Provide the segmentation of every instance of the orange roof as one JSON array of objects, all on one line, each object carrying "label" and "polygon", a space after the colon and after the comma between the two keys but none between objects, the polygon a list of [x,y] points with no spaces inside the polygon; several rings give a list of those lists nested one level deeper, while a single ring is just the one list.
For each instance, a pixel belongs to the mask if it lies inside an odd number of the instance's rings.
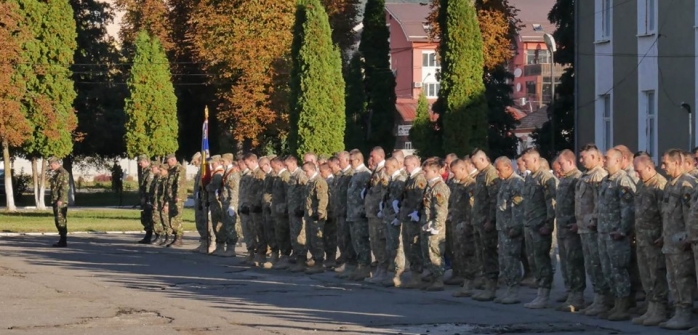
[{"label": "orange roof", "polygon": [[528,115],[524,112],[516,108],[509,106],[505,108],[507,112],[512,115],[515,120],[520,120],[526,116]]}]

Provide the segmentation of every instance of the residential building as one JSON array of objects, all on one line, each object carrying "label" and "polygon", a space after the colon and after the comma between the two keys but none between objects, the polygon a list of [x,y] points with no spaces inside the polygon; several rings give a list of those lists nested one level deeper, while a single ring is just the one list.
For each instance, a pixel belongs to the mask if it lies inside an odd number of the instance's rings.
[{"label": "residential building", "polygon": [[686,112],[698,106],[696,77],[698,44],[698,8],[694,0],[638,0],[632,1],[595,0],[575,2],[577,41],[576,56],[575,147],[580,147],[587,143],[595,143],[602,151],[623,143],[633,151],[646,150],[658,164],[662,153],[671,148],[691,149],[696,141],[696,118]]}]

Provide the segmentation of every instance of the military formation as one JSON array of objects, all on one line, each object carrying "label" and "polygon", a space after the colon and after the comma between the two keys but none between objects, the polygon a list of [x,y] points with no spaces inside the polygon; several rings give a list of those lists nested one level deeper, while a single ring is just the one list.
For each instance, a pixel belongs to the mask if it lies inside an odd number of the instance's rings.
[{"label": "military formation", "polygon": [[[439,291],[446,285],[460,285],[454,296],[504,304],[520,304],[519,289],[523,285],[537,288],[536,298],[523,306],[530,309],[551,308],[615,321],[630,320],[635,324],[679,330],[689,329],[696,290],[696,266],[698,259],[698,217],[695,191],[698,174],[694,154],[673,148],[660,157],[665,176],[659,174],[651,157],[646,152],[633,153],[622,144],[603,152],[591,143],[581,148],[579,155],[564,149],[550,165],[533,147],[526,150],[515,160],[502,156],[492,162],[483,150],[475,149],[470,156],[422,159],[396,151],[388,158],[380,146],[373,149],[365,162],[361,151],[340,152],[326,159],[308,152],[301,163],[296,157],[259,157],[250,153],[236,159],[231,153],[210,157],[210,178],[194,177],[195,221],[201,244],[193,251],[224,257],[236,257],[235,247],[242,241],[247,249],[245,263],[260,268],[315,274],[333,270],[338,278],[397,288]],[[181,211],[186,197],[184,168],[170,155],[165,165],[154,164],[146,157],[138,157],[144,172],[141,185],[142,220],[147,235],[139,242],[181,247],[182,241]],[[61,239],[55,246],[65,246],[67,180],[59,163],[52,163],[52,202]],[[561,271],[566,294],[554,300],[560,305],[552,306],[550,293],[555,270]],[[587,278],[592,285],[593,301],[585,301]],[[449,262],[453,274],[445,281],[444,272]],[[191,158],[194,165],[200,164],[200,153]]]}]

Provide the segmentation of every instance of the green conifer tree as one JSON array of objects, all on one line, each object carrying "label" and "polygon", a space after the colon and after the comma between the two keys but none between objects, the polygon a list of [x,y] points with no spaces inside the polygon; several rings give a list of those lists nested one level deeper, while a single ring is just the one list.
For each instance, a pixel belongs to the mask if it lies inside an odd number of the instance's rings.
[{"label": "green conifer tree", "polygon": [[126,131],[125,138],[127,154],[130,158],[142,154],[150,156],[161,156],[175,152],[178,148],[178,134],[177,101],[171,79],[169,64],[163,48],[158,39],[150,37],[146,31],[140,31],[136,38],[134,58],[127,84],[129,95],[125,102],[126,122]]},{"label": "green conifer tree", "polygon": [[360,53],[355,53],[352,57],[346,75],[346,88],[345,92],[346,112],[346,128],[344,141],[346,149],[359,149],[365,152],[369,149],[366,146],[366,97],[364,89],[363,80],[362,62]]},{"label": "green conifer tree", "polygon": [[310,151],[319,154],[331,154],[344,149],[345,113],[345,103],[344,99],[345,83],[342,74],[342,65],[340,51],[332,43],[331,31],[327,14],[319,0],[305,0],[298,3],[292,52],[293,64],[291,87],[291,152],[300,155]]},{"label": "green conifer tree", "polygon": [[436,127],[436,122],[431,121],[429,110],[429,104],[427,99],[423,92],[419,96],[416,112],[416,115],[409,133],[409,138],[412,143],[413,148],[416,150],[416,154],[423,157],[443,156],[441,141],[441,138],[437,132]]}]

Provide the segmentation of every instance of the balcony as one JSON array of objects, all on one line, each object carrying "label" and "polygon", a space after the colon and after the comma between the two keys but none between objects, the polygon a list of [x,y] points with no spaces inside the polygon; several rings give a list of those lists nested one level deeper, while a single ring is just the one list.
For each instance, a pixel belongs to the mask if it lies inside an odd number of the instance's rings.
[{"label": "balcony", "polygon": [[[551,64],[532,64],[524,66],[523,77],[535,76],[539,76],[550,77],[551,73],[550,74],[551,68]],[[559,64],[554,64],[553,69],[555,77],[557,78],[565,71],[565,67]]]}]

